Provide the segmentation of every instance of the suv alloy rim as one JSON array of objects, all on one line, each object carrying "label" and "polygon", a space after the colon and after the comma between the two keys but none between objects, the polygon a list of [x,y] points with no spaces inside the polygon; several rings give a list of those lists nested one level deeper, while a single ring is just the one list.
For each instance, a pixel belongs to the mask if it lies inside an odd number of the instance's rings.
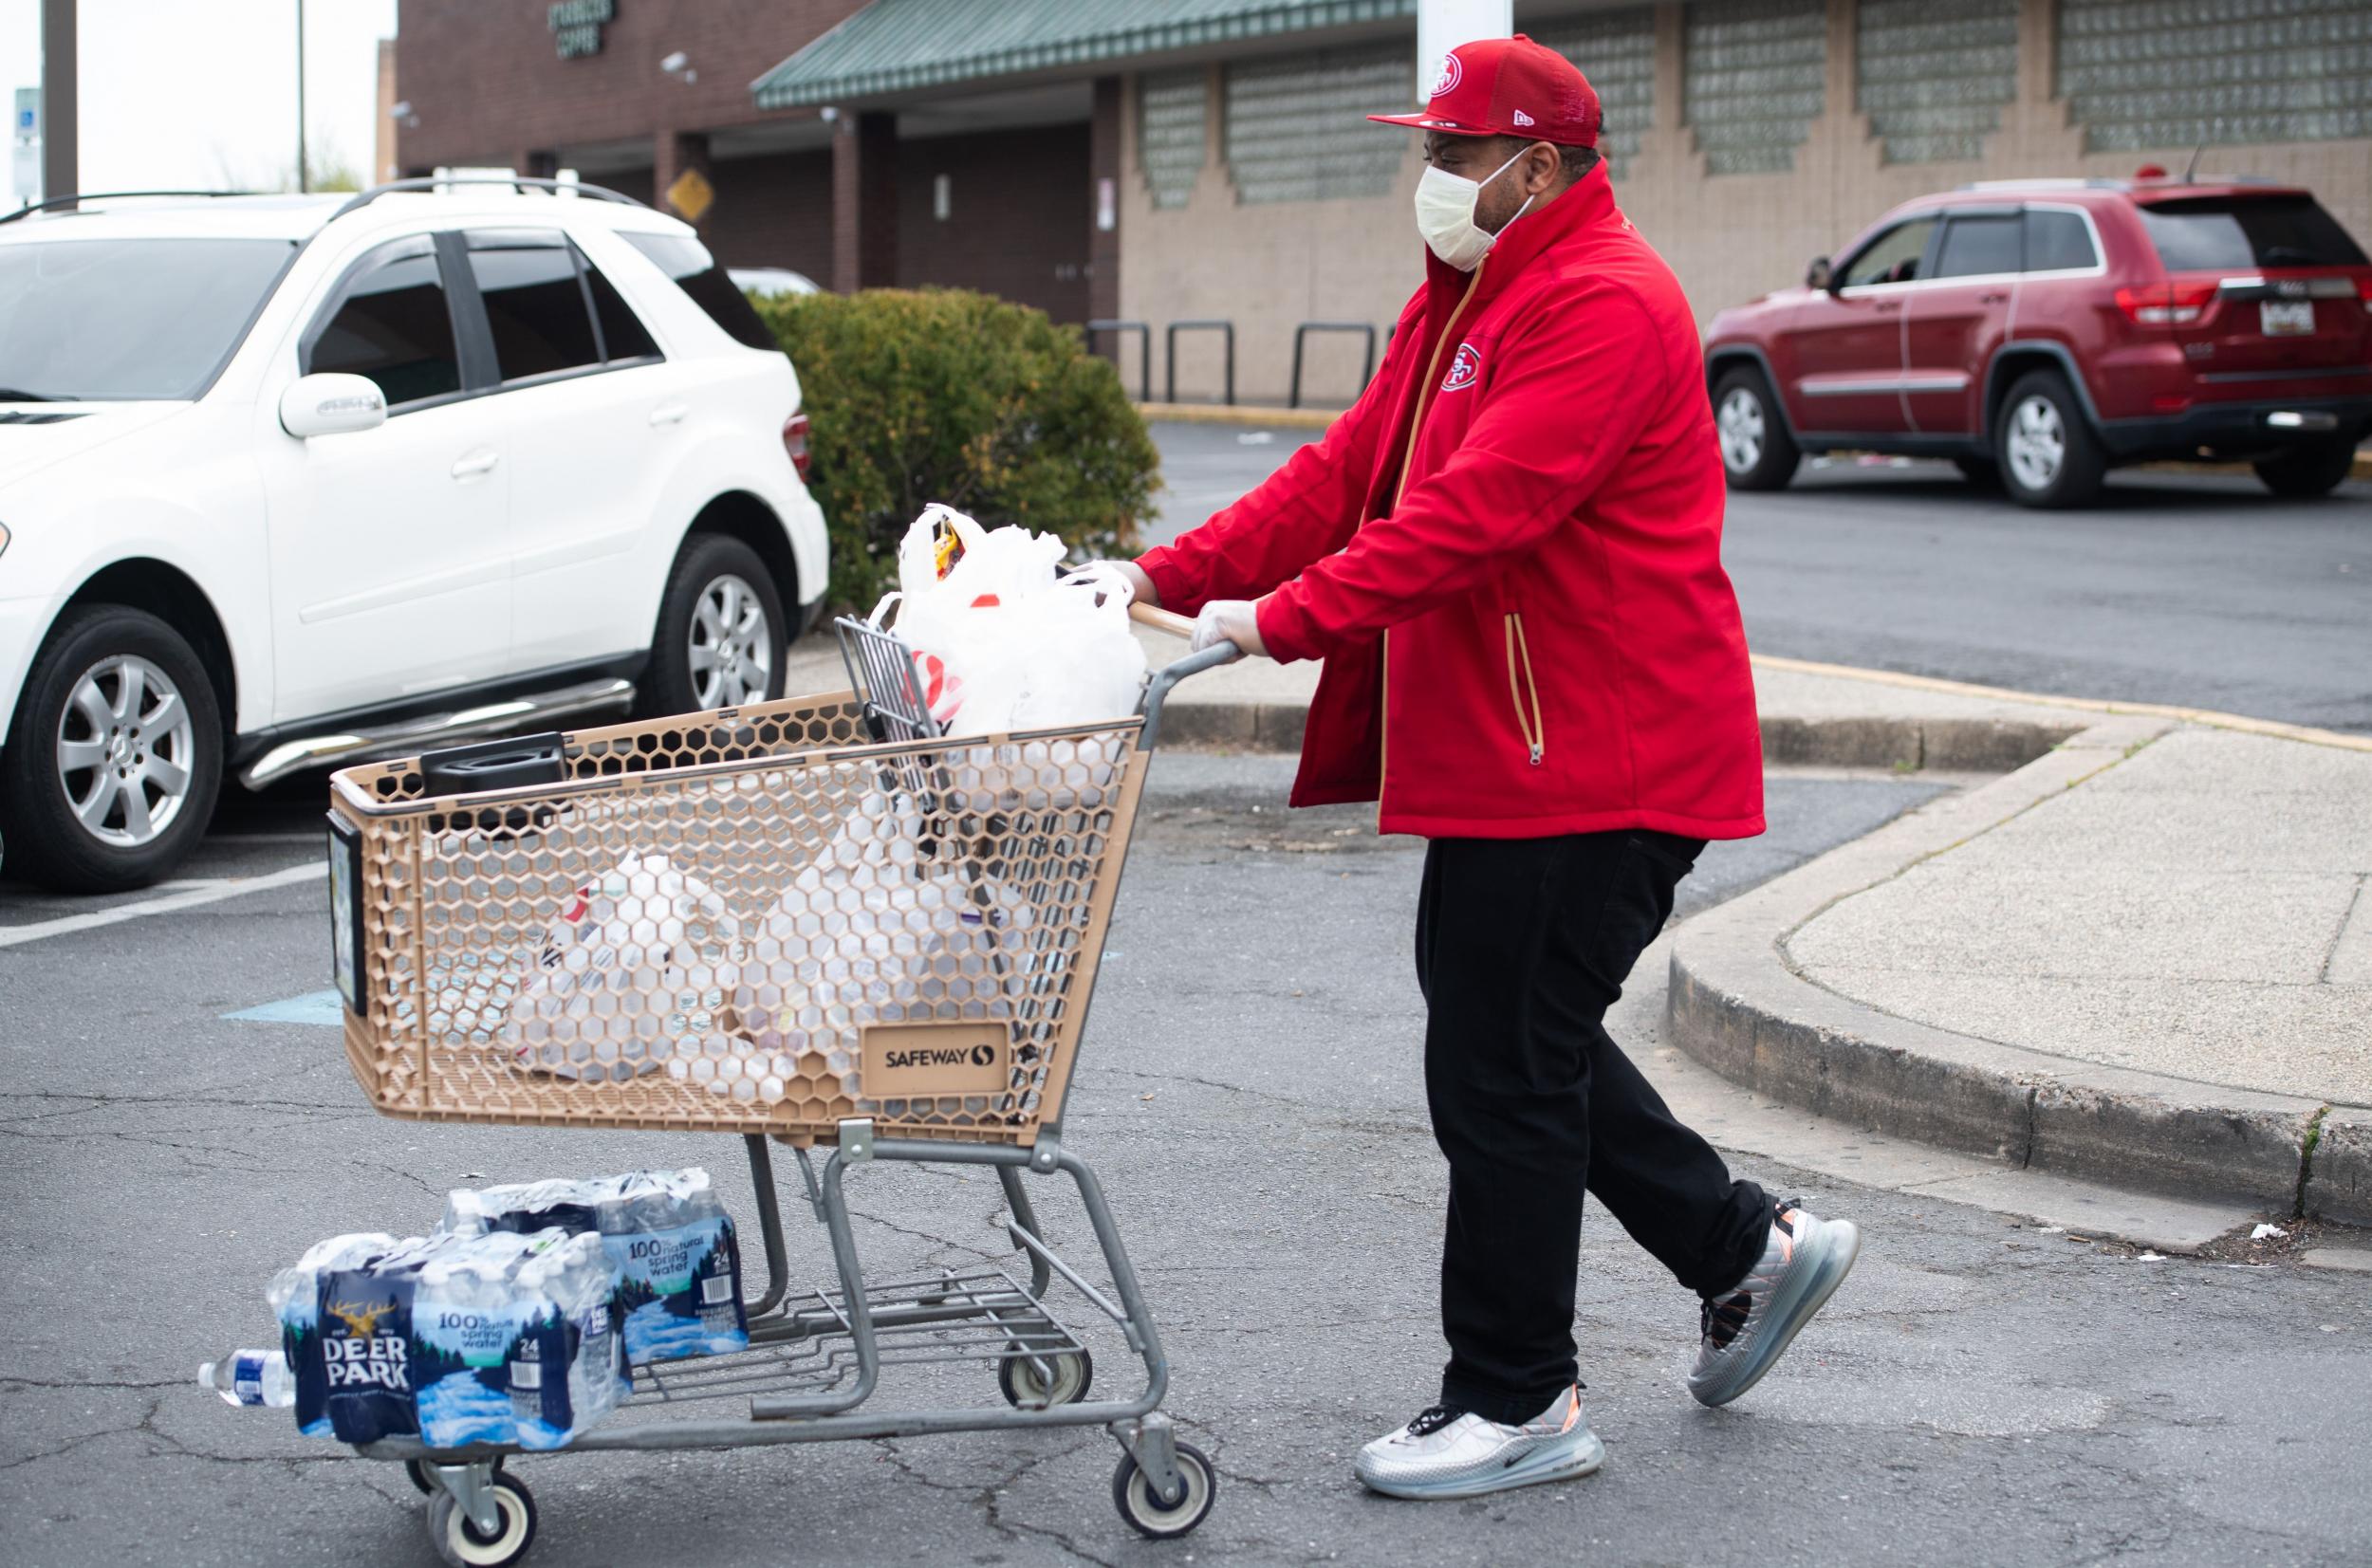
[{"label": "suv alloy rim", "polygon": [[2007,456],[2020,485],[2030,490],[2046,489],[2058,475],[2065,458],[2066,434],[2059,411],[2049,399],[2036,394],[2024,399],[2013,412],[2008,434]]},{"label": "suv alloy rim", "polygon": [[86,671],[75,684],[59,727],[55,765],[71,811],[95,839],[118,848],[139,848],[158,839],[178,816],[190,790],[195,761],[195,735],[189,710],[171,678],[157,665],[142,657],[127,655],[105,657]]},{"label": "suv alloy rim", "polygon": [[1764,415],[1758,399],[1747,387],[1734,387],[1724,398],[1717,416],[1718,439],[1725,463],[1733,472],[1743,472],[1754,468],[1762,452],[1765,431]]},{"label": "suv alloy rim", "polygon": [[764,700],[769,689],[771,660],[770,629],[763,603],[746,581],[729,573],[711,581],[699,597],[690,629],[689,663],[696,706],[702,710]]}]

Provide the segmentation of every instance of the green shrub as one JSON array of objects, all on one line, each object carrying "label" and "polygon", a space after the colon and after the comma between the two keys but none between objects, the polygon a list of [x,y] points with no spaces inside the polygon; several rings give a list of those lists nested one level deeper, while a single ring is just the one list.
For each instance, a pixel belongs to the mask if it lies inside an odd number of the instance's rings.
[{"label": "green shrub", "polygon": [[1010,524],[1055,533],[1081,551],[1103,556],[1129,549],[1158,478],[1158,454],[1109,361],[1087,353],[1076,330],[1055,327],[1042,312],[963,290],[870,290],[851,296],[813,293],[753,302],[797,367],[810,421],[811,488],[825,513],[831,540],[832,598],[862,611],[895,584],[897,544],[928,503],[945,502],[991,527]]}]

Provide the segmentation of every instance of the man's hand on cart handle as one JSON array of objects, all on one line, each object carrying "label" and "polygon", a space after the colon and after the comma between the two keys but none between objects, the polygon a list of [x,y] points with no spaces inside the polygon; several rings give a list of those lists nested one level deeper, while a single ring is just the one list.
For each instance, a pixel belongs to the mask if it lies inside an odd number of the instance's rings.
[{"label": "man's hand on cart handle", "polygon": [[1198,652],[1224,642],[1232,644],[1246,655],[1265,655],[1266,651],[1258,627],[1255,602],[1246,600],[1222,600],[1207,603],[1194,622],[1191,636],[1191,651]]},{"label": "man's hand on cart handle", "polygon": [[1106,574],[1119,577],[1130,586],[1134,604],[1150,608],[1159,608],[1160,601],[1158,589],[1149,575],[1132,561],[1099,560],[1083,564],[1075,570],[1084,573]]}]

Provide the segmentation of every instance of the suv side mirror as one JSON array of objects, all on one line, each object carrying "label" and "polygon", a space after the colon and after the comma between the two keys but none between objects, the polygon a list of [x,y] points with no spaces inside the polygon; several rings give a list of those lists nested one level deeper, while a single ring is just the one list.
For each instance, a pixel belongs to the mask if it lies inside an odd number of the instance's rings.
[{"label": "suv side mirror", "polygon": [[1826,290],[1831,286],[1832,275],[1831,262],[1829,256],[1823,255],[1814,258],[1807,266],[1805,276],[1805,287],[1816,290]]},{"label": "suv side mirror", "polygon": [[378,385],[363,376],[342,373],[321,373],[303,376],[286,389],[279,403],[280,422],[288,434],[300,438],[362,432],[383,424],[387,416],[385,398]]}]

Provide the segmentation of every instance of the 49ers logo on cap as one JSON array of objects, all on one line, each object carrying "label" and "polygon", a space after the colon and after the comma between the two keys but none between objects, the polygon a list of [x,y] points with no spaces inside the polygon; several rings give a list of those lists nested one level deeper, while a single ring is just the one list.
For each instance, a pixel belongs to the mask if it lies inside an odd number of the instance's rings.
[{"label": "49ers logo on cap", "polygon": [[1439,390],[1446,393],[1460,390],[1473,383],[1479,373],[1479,355],[1470,342],[1462,342],[1455,352],[1452,363]]},{"label": "49ers logo on cap", "polygon": [[1437,97],[1454,91],[1462,80],[1463,68],[1458,57],[1454,51],[1444,55],[1441,65],[1429,91],[1428,97]]}]

